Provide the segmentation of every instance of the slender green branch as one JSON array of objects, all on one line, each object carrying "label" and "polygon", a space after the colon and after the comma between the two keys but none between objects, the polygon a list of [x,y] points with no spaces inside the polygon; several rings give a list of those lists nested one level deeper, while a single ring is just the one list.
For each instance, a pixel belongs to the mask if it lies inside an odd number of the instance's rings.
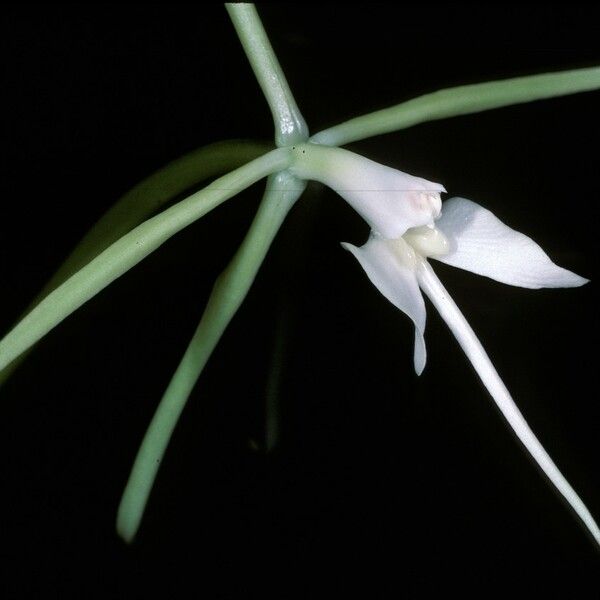
[{"label": "slender green branch", "polygon": [[288,167],[291,161],[290,151],[278,148],[216,180],[207,187],[143,223],[114,243],[84,267],[78,271],[45,298],[0,341],[0,369],[2,369],[93,296],[152,252],[173,235],[193,222],[223,202],[264,177]]},{"label": "slender green branch", "polygon": [[200,148],[171,162],[139,183],[125,194],[117,203],[108,210],[87,234],[49,282],[46,293],[70,276],[114,242],[162,208],[168,202],[180,194],[205,180],[231,171],[266,153],[273,148],[272,144],[241,140],[226,140]]},{"label": "slender green branch", "polygon": [[178,420],[192,390],[207,361],[229,323],[246,296],[273,240],[287,214],[304,189],[306,184],[286,173],[270,176],[263,199],[256,216],[243,242],[227,268],[217,279],[201,320],[185,353],[155,413],[138,452],[118,510],[117,521],[117,532],[128,542],[132,541],[137,531],[161,461]]},{"label": "slender green branch", "polygon": [[311,137],[312,142],[333,146],[342,145],[374,136],[407,128],[424,122],[473,113],[501,107],[587,91],[600,89],[600,67],[590,68],[543,74],[462,86],[440,90],[391,107],[360,116],[318,133]]},{"label": "slender green branch", "polygon": [[[242,140],[228,140],[215,143],[196,150],[170,163],[138,184],[128,192],[107,211],[84,237],[23,314],[22,318],[47,295],[109,246],[180,194],[207,179],[232,170],[269,151],[273,145]],[[26,356],[24,352],[0,372],[0,386],[6,381]]]},{"label": "slender green branch", "polygon": [[299,110],[283,72],[258,15],[255,6],[251,4],[234,3],[225,5],[260,86],[271,110],[275,126],[275,139],[277,146],[286,146],[306,141],[308,137],[308,127]]}]

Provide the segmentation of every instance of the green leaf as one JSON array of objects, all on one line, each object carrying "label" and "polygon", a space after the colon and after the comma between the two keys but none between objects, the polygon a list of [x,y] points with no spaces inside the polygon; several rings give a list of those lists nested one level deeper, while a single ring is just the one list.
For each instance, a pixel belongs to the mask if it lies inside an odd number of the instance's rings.
[{"label": "green leaf", "polygon": [[141,444],[119,506],[117,518],[117,531],[126,542],[132,541],[137,531],[162,459],[174,429],[192,390],[206,363],[229,323],[246,296],[273,240],[287,214],[307,185],[287,173],[270,176],[261,205],[245,238],[229,265],[217,279],[200,322],[186,351],[162,398]]},{"label": "green leaf", "polygon": [[272,144],[254,142],[243,140],[226,140],[200,148],[171,162],[132,188],[112,207],[101,218],[86,235],[47,285],[47,293],[57,286],[114,242],[155,213],[171,200],[205,180],[233,170],[264,154],[273,148]]},{"label": "green leaf", "polygon": [[310,141],[326,145],[336,146],[403,129],[425,122],[483,111],[517,104],[593,90],[600,88],[600,67],[589,68],[542,74],[449,88],[430,93],[394,106],[354,118],[312,136]]},{"label": "green leaf", "polygon": [[49,294],[0,341],[0,370],[6,366],[70,314],[121,275],[134,266],[172,236],[223,202],[267,175],[287,168],[291,161],[290,150],[281,148],[270,152],[218,179],[205,188],[146,221],[115,242]]},{"label": "green leaf", "polygon": [[[272,148],[272,144],[261,143],[242,140],[227,140],[203,147],[173,161],[135,186],[107,211],[84,237],[23,314],[23,317],[34,308],[40,301],[72,275],[109,246],[179,195],[189,189],[210,178],[232,170],[267,152]],[[23,353],[0,372],[0,386],[8,379],[27,354]]]}]

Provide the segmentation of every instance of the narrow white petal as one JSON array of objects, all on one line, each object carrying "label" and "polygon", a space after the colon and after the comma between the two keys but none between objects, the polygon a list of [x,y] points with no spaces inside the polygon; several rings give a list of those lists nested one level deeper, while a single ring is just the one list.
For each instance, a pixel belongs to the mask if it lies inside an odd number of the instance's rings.
[{"label": "narrow white petal", "polygon": [[422,260],[417,268],[417,275],[420,286],[433,303],[452,332],[502,413],[522,443],[552,483],[567,501],[600,546],[600,529],[588,509],[552,460],[532,431],[510,395],[474,332],[427,262]]},{"label": "narrow white petal", "polygon": [[490,211],[471,201],[463,198],[452,198],[443,204],[441,217],[436,221],[436,227],[446,235],[450,244],[450,251],[446,256],[432,257],[440,261],[493,279],[507,284],[528,288],[559,287],[578,287],[589,281],[572,272],[555,265],[538,244],[525,235],[514,230],[503,223]]},{"label": "narrow white petal", "polygon": [[404,264],[395,250],[392,242],[375,237],[371,237],[367,243],[359,248],[346,242],[341,245],[355,256],[371,281],[380,292],[393,304],[410,317],[415,326],[414,366],[416,372],[419,376],[425,367],[426,359],[426,350],[423,335],[425,327],[426,315],[424,300],[420,291],[414,271],[410,265]]}]

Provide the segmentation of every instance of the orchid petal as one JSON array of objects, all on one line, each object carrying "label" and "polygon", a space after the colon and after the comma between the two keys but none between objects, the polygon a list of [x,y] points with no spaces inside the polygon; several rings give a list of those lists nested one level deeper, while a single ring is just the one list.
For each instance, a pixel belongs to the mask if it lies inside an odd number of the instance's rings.
[{"label": "orchid petal", "polygon": [[365,271],[370,280],[381,293],[393,304],[410,317],[415,326],[414,366],[417,376],[421,374],[425,366],[426,360],[426,349],[423,335],[426,321],[426,313],[424,301],[418,285],[413,266],[405,262],[394,246],[399,243],[404,244],[410,253],[410,248],[401,240],[390,241],[373,236],[360,248],[348,243],[342,243],[342,246],[353,254]]},{"label": "orchid petal", "polygon": [[588,280],[553,263],[540,246],[527,236],[512,229],[503,223],[490,211],[469,200],[462,198],[452,198],[443,204],[442,215],[436,222],[436,226],[449,239],[450,251],[447,255],[431,257],[444,263],[482,275],[503,283],[526,288],[578,287],[588,282]]}]

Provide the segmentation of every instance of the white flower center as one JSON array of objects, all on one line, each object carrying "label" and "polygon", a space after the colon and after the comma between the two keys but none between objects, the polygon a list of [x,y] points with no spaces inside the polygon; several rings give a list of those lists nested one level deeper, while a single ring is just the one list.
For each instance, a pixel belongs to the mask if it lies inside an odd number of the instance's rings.
[{"label": "white flower center", "polygon": [[417,267],[417,256],[415,251],[411,245],[409,244],[402,238],[386,240],[390,247],[401,264],[413,270]]},{"label": "white flower center", "polygon": [[450,251],[450,246],[447,238],[441,231],[434,227],[425,226],[410,229],[404,234],[403,239],[407,244],[411,246],[414,251],[425,258],[431,256],[435,257],[447,255]]},{"label": "white flower center", "polygon": [[450,245],[447,238],[441,231],[434,227],[425,226],[409,229],[402,237],[395,239],[389,239],[385,240],[401,264],[411,269],[415,269],[419,256],[425,258],[433,256],[436,257],[447,255],[450,251]]}]

